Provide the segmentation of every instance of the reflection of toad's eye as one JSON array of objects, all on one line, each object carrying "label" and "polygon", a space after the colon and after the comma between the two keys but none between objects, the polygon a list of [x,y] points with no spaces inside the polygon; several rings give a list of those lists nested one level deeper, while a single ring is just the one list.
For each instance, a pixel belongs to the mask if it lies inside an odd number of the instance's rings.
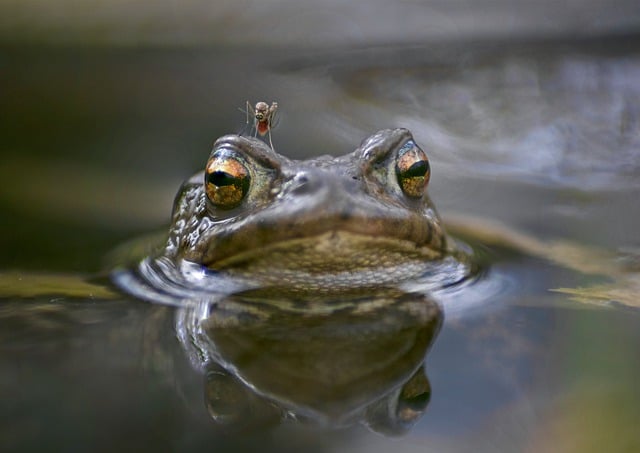
[{"label": "reflection of toad's eye", "polygon": [[226,153],[216,153],[212,155],[207,163],[205,173],[205,188],[207,196],[211,203],[215,206],[222,209],[229,209],[238,206],[248,191],[251,179],[247,167],[238,159]]},{"label": "reflection of toad's eye", "polygon": [[404,194],[410,197],[418,198],[423,195],[430,178],[430,167],[428,159],[425,153],[413,141],[409,141],[398,150],[396,165],[396,173],[399,184]]}]

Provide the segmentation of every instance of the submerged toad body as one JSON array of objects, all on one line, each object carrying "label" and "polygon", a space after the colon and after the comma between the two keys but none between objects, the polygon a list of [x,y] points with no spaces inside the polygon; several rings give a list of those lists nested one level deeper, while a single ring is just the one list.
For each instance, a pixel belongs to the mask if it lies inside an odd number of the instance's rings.
[{"label": "submerged toad body", "polygon": [[210,270],[269,284],[303,286],[310,289],[331,287],[363,287],[393,283],[423,274],[426,265],[452,256],[453,248],[447,240],[443,227],[426,191],[430,173],[428,158],[407,129],[381,130],[368,138],[352,153],[339,157],[324,156],[305,161],[293,161],[279,155],[260,140],[229,134],[216,141],[204,171],[197,174],[184,184],[176,200],[167,246],[162,254],[175,263],[187,262],[199,264]]}]

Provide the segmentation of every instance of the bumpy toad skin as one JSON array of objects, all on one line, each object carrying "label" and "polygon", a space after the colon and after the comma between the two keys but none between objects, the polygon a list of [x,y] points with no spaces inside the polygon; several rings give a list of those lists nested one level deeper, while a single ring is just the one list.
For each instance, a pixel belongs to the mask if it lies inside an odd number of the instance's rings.
[{"label": "bumpy toad skin", "polygon": [[196,174],[183,185],[175,201],[169,239],[163,255],[176,262],[183,260],[201,264],[211,270],[246,276],[278,284],[302,284],[317,286],[339,282],[359,286],[395,281],[419,272],[426,262],[441,259],[450,252],[442,224],[426,192],[430,164],[407,129],[380,130],[367,139],[352,153],[339,157],[324,156],[304,161],[294,161],[279,155],[260,140],[236,135],[223,136],[215,142],[206,171]]}]

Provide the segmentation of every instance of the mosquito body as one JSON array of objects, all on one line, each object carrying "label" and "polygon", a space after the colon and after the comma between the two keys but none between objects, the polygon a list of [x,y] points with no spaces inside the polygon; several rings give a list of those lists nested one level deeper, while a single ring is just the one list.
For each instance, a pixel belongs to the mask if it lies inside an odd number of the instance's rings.
[{"label": "mosquito body", "polygon": [[263,137],[268,136],[270,146],[273,148],[271,136],[271,130],[274,126],[274,119],[278,106],[277,102],[272,102],[270,105],[262,101],[256,103],[254,108],[252,107],[249,101],[246,101],[247,124],[249,124],[249,114],[253,119],[254,136],[258,136]]}]

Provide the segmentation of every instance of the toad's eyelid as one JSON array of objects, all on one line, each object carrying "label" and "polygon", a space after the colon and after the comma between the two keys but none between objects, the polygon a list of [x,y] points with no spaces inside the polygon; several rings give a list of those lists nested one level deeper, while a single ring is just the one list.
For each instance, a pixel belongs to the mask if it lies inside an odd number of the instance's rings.
[{"label": "toad's eyelid", "polygon": [[246,159],[262,167],[279,171],[281,168],[281,158],[270,148],[260,140],[236,135],[228,135],[220,138],[214,143],[212,155],[219,150],[228,149],[242,156]]},{"label": "toad's eyelid", "polygon": [[245,166],[249,165],[246,158],[242,152],[233,147],[225,146],[213,150],[207,162],[211,162],[217,159],[232,159],[237,161]]},{"label": "toad's eyelid", "polygon": [[241,148],[236,146],[233,144],[223,144],[213,149],[208,161],[209,162],[217,158],[232,159],[243,165],[250,173],[254,173],[254,170],[260,167],[268,171],[274,171],[279,172],[281,168],[281,164],[280,162],[270,158],[265,159],[265,156],[260,153],[254,153],[252,149]]},{"label": "toad's eyelid", "polygon": [[417,147],[416,143],[412,140],[409,140],[403,144],[398,150],[397,152],[399,156]]},{"label": "toad's eyelid", "polygon": [[412,134],[406,129],[401,128],[397,129],[392,129],[382,130],[364,140],[358,149],[357,154],[362,161],[364,166],[367,167],[377,164],[396,154],[401,146],[412,140],[414,144]]}]

